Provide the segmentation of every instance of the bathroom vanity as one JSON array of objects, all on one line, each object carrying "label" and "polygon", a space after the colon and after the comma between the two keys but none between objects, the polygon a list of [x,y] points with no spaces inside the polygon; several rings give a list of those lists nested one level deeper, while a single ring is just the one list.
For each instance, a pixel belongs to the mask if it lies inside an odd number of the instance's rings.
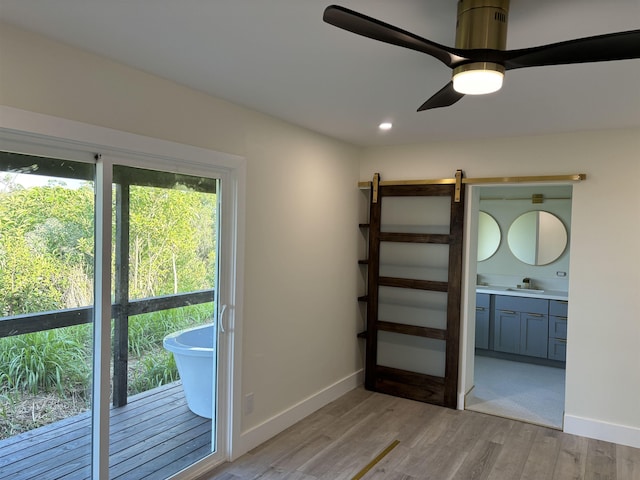
[{"label": "bathroom vanity", "polygon": [[499,356],[510,359],[538,363],[548,363],[559,367],[566,359],[567,315],[568,298],[566,292],[528,290],[502,287],[480,286],[476,288],[476,353]]}]

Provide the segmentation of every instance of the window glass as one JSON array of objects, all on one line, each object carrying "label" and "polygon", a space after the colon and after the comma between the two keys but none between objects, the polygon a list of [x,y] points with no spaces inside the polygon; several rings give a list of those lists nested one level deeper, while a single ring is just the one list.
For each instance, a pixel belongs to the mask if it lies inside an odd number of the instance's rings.
[{"label": "window glass", "polygon": [[91,443],[92,337],[94,222],[94,165],[62,160],[0,152],[0,452],[13,460],[7,464],[1,461],[3,474],[10,478],[56,478],[68,475],[82,477],[89,474]]}]

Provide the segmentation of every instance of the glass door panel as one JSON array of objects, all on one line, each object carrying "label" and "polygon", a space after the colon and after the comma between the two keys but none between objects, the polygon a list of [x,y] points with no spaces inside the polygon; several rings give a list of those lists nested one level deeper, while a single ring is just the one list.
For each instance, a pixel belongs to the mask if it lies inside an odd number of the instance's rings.
[{"label": "glass door panel", "polygon": [[378,319],[382,321],[431,328],[446,329],[447,321],[447,293],[412,289],[406,289],[381,286],[379,290],[379,298]]},{"label": "glass door panel", "polygon": [[378,365],[437,377],[445,377],[445,359],[446,343],[442,340],[415,336],[385,331],[379,331],[378,336]]},{"label": "glass door panel", "polygon": [[[379,292],[378,318],[383,325],[387,323],[402,326],[410,326],[445,330],[447,325],[447,293],[412,289],[407,289],[381,286]],[[418,329],[410,334],[380,330],[378,334],[377,346],[378,360],[379,365],[422,374],[443,377],[445,370],[445,341],[438,339],[420,337]],[[393,327],[384,327],[392,331]]]},{"label": "glass door panel", "polygon": [[0,477],[13,479],[86,478],[90,476],[91,448],[91,407],[93,348],[93,329],[94,185],[95,168],[93,164],[0,152]]},{"label": "glass door panel", "polygon": [[449,196],[412,197],[404,196],[395,197],[389,196],[384,198],[381,208],[381,221],[380,232],[387,232],[423,233],[444,234],[449,234],[451,200]]},{"label": "glass door panel", "polygon": [[447,282],[448,276],[449,245],[441,244],[394,242],[384,242],[380,243],[380,269],[378,274],[382,277],[392,277]]},{"label": "glass door panel", "polygon": [[167,478],[216,451],[217,349],[218,337],[217,312],[218,180],[121,166],[114,166],[114,235],[113,402],[111,421],[111,438],[110,477],[132,479],[147,477]]}]

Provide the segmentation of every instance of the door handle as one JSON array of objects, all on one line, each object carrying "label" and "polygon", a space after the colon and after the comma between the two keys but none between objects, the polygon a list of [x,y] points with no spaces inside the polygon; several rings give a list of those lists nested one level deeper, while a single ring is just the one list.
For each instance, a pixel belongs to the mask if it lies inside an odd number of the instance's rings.
[{"label": "door handle", "polygon": [[225,304],[224,304],[221,309],[219,316],[219,320],[218,320],[221,333],[226,333],[226,331],[224,325],[224,316],[227,309],[227,305]]}]

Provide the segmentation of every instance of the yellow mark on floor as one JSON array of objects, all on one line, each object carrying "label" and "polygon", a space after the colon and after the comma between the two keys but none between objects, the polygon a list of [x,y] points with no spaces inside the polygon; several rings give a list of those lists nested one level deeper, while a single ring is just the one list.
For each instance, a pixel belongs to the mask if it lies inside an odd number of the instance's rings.
[{"label": "yellow mark on floor", "polygon": [[395,440],[381,452],[366,466],[350,480],[359,480],[370,470],[378,463],[390,452],[400,443],[398,440]]}]

